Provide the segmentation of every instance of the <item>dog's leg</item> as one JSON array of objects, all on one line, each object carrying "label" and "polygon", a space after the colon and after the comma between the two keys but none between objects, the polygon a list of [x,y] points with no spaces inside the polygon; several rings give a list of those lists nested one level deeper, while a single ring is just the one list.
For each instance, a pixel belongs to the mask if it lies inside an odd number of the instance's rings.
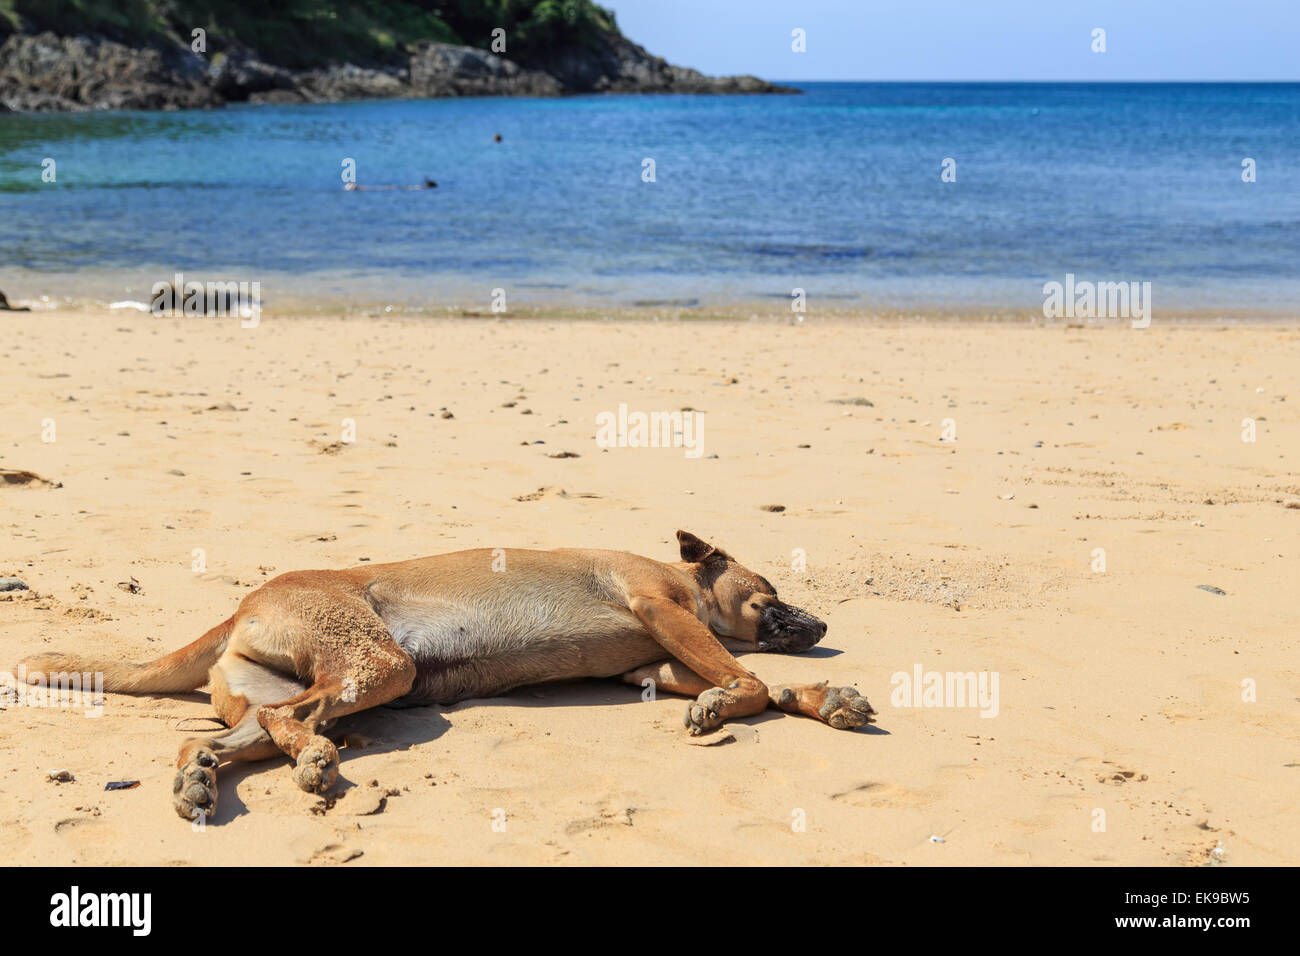
[{"label": "dog's leg", "polygon": [[177,812],[183,819],[194,820],[201,816],[210,819],[216,810],[218,789],[216,780],[218,764],[224,761],[264,759],[281,754],[280,750],[257,722],[252,711],[226,733],[207,738],[191,738],[182,745],[177,762],[178,769],[173,784],[174,805]]},{"label": "dog's leg", "polygon": [[[876,713],[867,700],[853,687],[830,688],[826,681],[816,685],[800,684],[769,687],[767,692],[770,705],[788,713],[799,713],[822,721],[838,729],[852,729],[869,722]],[[711,689],[710,683],[676,660],[642,666],[621,676],[625,682],[643,687],[646,680],[651,680],[656,689],[695,698]]]},{"label": "dog's leg", "polygon": [[295,782],[307,792],[321,792],[333,785],[338,775],[338,753],[333,743],[317,732],[325,722],[387,703],[408,693],[416,675],[416,663],[393,639],[384,624],[367,603],[348,595],[323,591],[303,596],[301,651],[309,658],[314,681],[305,691],[277,703],[265,704],[256,708],[256,719],[279,748],[296,761]]},{"label": "dog's leg", "polygon": [[802,714],[820,720],[837,729],[853,729],[870,722],[876,712],[865,697],[852,687],[832,688],[824,681],[816,685],[800,684],[775,686],[768,689],[772,705],[785,712]]},{"label": "dog's leg", "polygon": [[175,807],[181,817],[192,820],[201,815],[210,818],[216,810],[218,788],[216,781],[218,763],[261,760],[282,754],[272,738],[256,721],[256,706],[302,691],[304,684],[228,650],[213,667],[208,678],[213,706],[222,722],[232,729],[214,736],[190,738],[181,745],[173,791]]},{"label": "dog's leg", "polygon": [[296,761],[294,779],[300,788],[308,792],[325,792],[338,778],[338,753],[333,743],[316,732],[323,721],[384,703],[389,697],[349,702],[344,682],[339,677],[329,676],[320,680],[298,696],[276,704],[263,705],[257,709],[256,720],[270,735],[276,746]]},{"label": "dog's leg", "polygon": [[621,678],[624,682],[644,687],[647,680],[652,681],[651,685],[656,692],[660,690],[689,697],[697,697],[712,687],[711,683],[698,675],[677,660],[670,660],[653,664],[645,665],[623,674]]},{"label": "dog's leg", "polygon": [[[415,665],[404,653],[400,660],[396,658],[379,666],[372,674],[376,682],[364,686],[338,674],[326,675],[298,696],[277,704],[263,705],[257,709],[256,720],[269,734],[277,746],[296,761],[294,780],[306,792],[323,792],[333,785],[338,776],[338,753],[333,743],[317,732],[325,722],[386,703],[409,692],[415,673]],[[393,649],[400,652],[395,642]]]},{"label": "dog's leg", "polygon": [[709,684],[688,707],[684,717],[684,724],[693,736],[718,728],[728,718],[749,716],[762,712],[769,704],[767,687],[735,659],[699,619],[669,598],[637,596],[630,600],[629,607],[653,637],[676,659]]}]

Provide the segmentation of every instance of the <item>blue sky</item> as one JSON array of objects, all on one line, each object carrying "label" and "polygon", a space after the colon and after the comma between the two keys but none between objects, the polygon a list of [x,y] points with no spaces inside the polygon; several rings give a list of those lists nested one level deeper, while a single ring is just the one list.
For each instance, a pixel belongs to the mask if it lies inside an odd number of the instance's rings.
[{"label": "blue sky", "polygon": [[[623,32],[653,53],[711,74],[751,73],[770,79],[825,80],[1300,80],[1300,0],[857,0],[596,0],[615,12]],[[806,31],[806,53],[791,52],[791,31],[797,27]],[[1106,53],[1095,53],[1090,49],[1093,28],[1106,29]]]}]

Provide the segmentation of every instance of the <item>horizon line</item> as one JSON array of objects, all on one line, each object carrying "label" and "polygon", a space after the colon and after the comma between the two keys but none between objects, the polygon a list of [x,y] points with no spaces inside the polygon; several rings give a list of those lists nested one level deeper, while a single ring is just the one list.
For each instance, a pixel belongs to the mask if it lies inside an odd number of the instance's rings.
[{"label": "horizon line", "polygon": [[1138,85],[1202,85],[1225,84],[1281,84],[1300,85],[1300,79],[1090,79],[870,79],[866,78],[844,79],[812,79],[764,78],[768,82],[776,84],[819,83],[853,83],[906,84],[910,83],[957,84],[999,84],[1003,85],[1032,84],[1067,84],[1090,85],[1123,84]]}]

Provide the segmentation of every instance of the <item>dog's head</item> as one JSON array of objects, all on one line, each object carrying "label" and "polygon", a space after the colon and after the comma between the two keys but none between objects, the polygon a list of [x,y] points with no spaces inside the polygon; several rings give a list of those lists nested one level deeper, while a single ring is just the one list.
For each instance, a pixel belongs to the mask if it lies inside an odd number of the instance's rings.
[{"label": "dog's head", "polygon": [[742,566],[725,552],[703,541],[691,533],[678,530],[677,535],[682,560],[690,565],[710,615],[709,628],[719,636],[754,643],[759,651],[801,653],[817,644],[827,631],[827,625],[809,613],[779,600],[775,589],[766,579]]}]

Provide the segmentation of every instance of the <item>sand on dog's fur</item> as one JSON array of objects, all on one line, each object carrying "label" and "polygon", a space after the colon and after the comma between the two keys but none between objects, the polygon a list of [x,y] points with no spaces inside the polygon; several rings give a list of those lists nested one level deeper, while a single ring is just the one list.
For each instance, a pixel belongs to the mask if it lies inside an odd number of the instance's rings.
[{"label": "sand on dog's fur", "polygon": [[[59,486],[0,486],[7,537],[0,569],[33,589],[0,593],[0,668],[38,651],[98,649],[123,660],[147,660],[184,645],[230,615],[244,594],[277,572],[394,560],[470,547],[615,547],[672,560],[677,527],[717,542],[831,627],[810,655],[745,658],[768,683],[822,680],[858,686],[881,714],[875,727],[849,733],[774,712],[727,726],[734,739],[720,746],[691,747],[680,722],[685,700],[602,681],[524,689],[498,699],[356,717],[329,800],[296,790],[289,758],[222,770],[220,811],[200,834],[173,815],[170,787],[180,740],[212,725],[205,692],[156,699],[107,694],[102,717],[0,700],[0,834],[11,862],[36,864],[515,863],[1298,864],[1300,847],[1293,796],[1300,781],[1296,606],[1300,513],[1282,503],[1300,494],[1300,333],[1292,326],[1035,328],[977,324],[477,321],[263,316],[261,325],[80,311],[7,318],[0,400],[7,419],[0,468],[30,471]],[[702,411],[704,455],[688,459],[681,449],[598,447],[598,412]],[[923,671],[998,673],[998,709],[893,706],[891,677]],[[135,779],[141,786],[105,793],[106,782]],[[55,784],[45,773],[66,767],[76,780]],[[1242,441],[1243,419],[1254,419],[1257,441]],[[345,418],[355,420],[356,442],[342,442]]]}]

